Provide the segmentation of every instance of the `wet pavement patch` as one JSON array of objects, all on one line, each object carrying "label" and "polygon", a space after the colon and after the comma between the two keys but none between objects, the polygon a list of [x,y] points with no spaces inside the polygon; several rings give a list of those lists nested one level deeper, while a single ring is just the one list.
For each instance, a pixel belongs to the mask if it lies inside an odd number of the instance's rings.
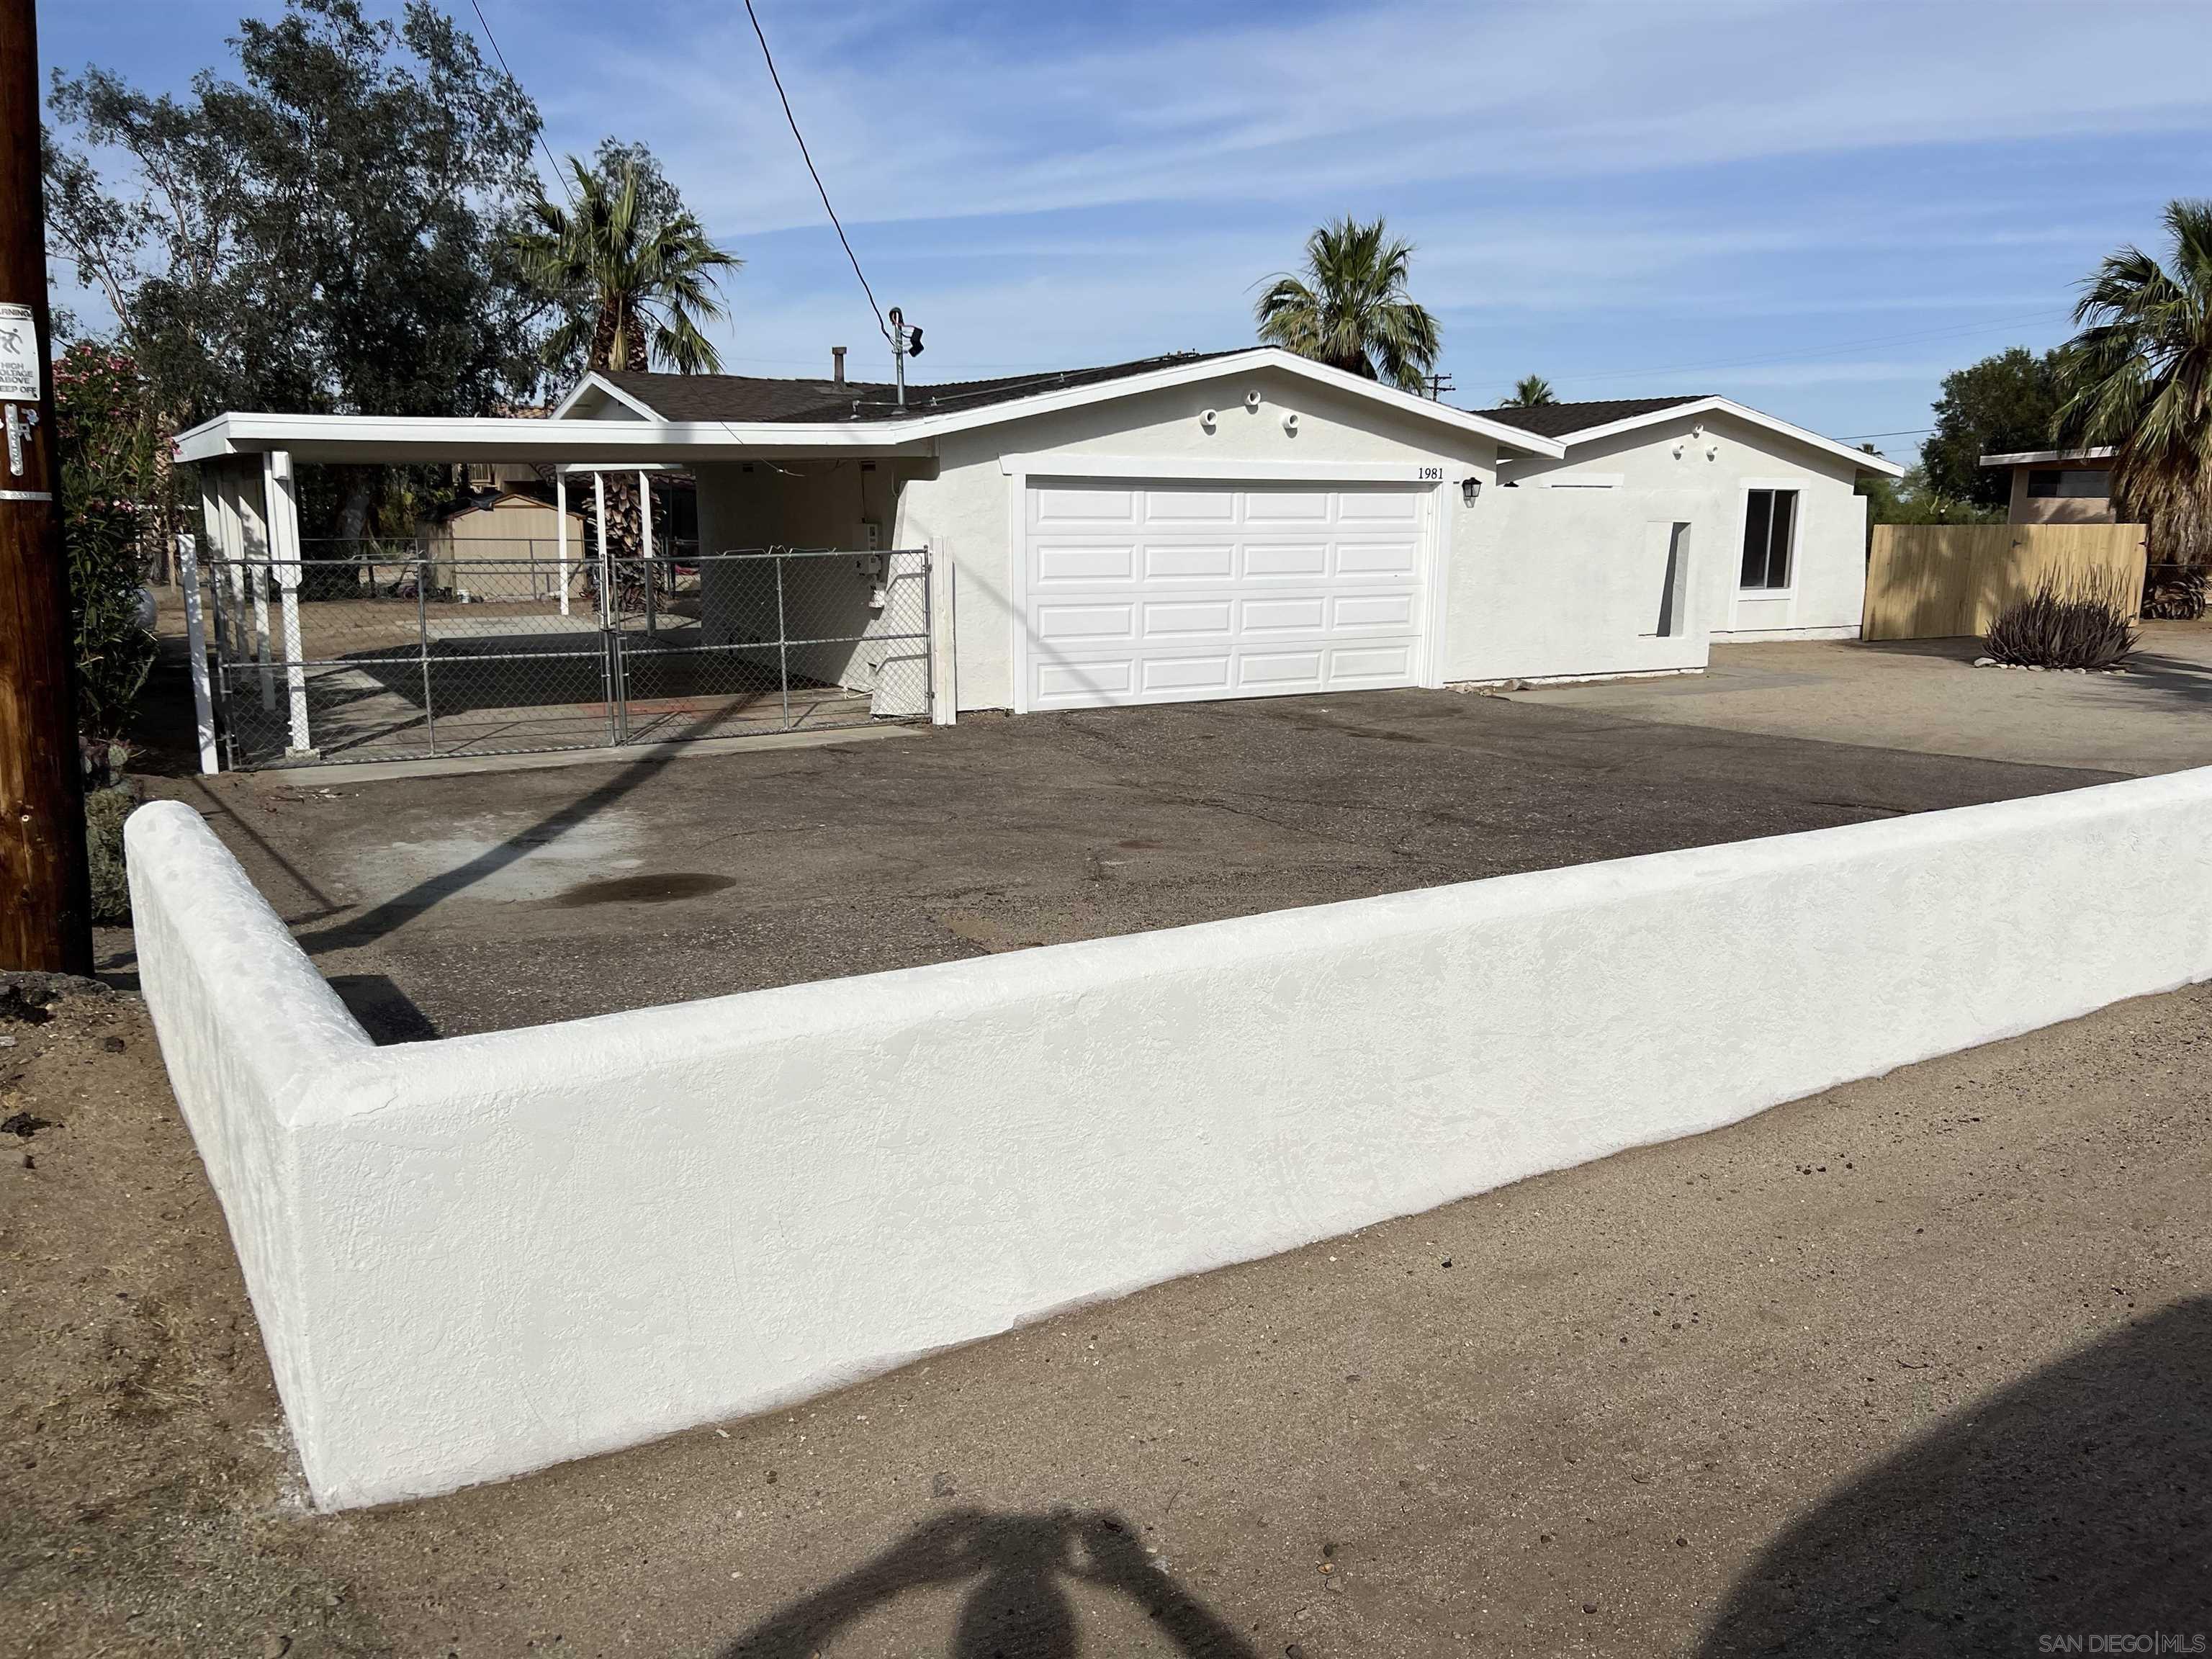
[{"label": "wet pavement patch", "polygon": [[735,878],[703,872],[679,872],[617,878],[580,884],[557,895],[546,902],[555,908],[578,908],[605,903],[656,903],[702,896],[733,886]]}]

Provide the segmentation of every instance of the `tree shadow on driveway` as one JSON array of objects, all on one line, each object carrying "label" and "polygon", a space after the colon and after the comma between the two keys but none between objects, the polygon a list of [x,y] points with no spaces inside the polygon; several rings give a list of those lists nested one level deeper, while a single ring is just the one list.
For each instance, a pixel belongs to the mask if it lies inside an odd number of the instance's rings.
[{"label": "tree shadow on driveway", "polygon": [[[1837,1494],[1778,1538],[1740,1579],[1700,1644],[1700,1655],[2024,1654],[2100,1650],[2087,1644],[2099,1633],[2180,1634],[2180,1647],[2105,1647],[2106,1652],[2206,1652],[2188,1644],[2199,1632],[2212,1647],[2212,1298],[2195,1298],[2112,1333],[2017,1384],[1972,1403]],[[2044,1638],[2081,1638],[2082,1647],[2042,1646]]]},{"label": "tree shadow on driveway", "polygon": [[720,1659],[810,1659],[846,1628],[912,1590],[975,1581],[963,1599],[946,1659],[1069,1659],[1086,1650],[1066,1586],[1086,1583],[1115,1590],[1131,1599],[1187,1659],[1256,1659],[1255,1650],[1216,1613],[1188,1594],[1146,1555],[1133,1524],[1110,1511],[996,1514],[962,1509],[932,1519],[879,1554],[822,1589],[784,1606],[722,1651]]}]

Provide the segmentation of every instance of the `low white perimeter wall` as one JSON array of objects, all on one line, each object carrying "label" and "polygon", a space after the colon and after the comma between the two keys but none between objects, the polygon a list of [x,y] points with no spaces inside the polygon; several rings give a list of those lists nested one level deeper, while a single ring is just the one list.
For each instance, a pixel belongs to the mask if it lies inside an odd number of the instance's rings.
[{"label": "low white perimeter wall", "polygon": [[1079,1302],[1291,1247],[1632,1146],[1719,1127],[1785,1099],[2212,975],[2212,770],[1947,812],[1560,870],[483,1036],[375,1049],[361,1038],[198,816],[175,803],[142,808],[127,829],[143,979],[179,1096],[226,1208],[312,1490],[329,1507],[427,1494],[774,1406]]}]

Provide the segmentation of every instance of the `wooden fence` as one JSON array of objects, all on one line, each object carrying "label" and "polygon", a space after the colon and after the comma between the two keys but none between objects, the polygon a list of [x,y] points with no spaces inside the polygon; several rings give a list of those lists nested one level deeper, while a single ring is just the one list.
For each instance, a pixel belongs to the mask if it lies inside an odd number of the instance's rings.
[{"label": "wooden fence", "polygon": [[2139,609],[2145,573],[2145,530],[2142,525],[1999,525],[1879,526],[1873,530],[1861,635],[1870,641],[1979,635],[2009,604],[2032,594],[2045,579],[2062,587],[2095,585],[2122,598],[2131,616]]}]

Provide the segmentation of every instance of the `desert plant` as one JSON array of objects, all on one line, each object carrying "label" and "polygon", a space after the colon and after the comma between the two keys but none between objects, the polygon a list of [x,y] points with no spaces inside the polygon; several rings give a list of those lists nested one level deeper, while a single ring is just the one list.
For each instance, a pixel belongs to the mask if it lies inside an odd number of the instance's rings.
[{"label": "desert plant", "polygon": [[2088,580],[2062,584],[2046,578],[2035,592],[2004,609],[1984,636],[1985,651],[1998,662],[2017,666],[2051,669],[2104,670],[2116,666],[2134,651],[2138,641],[2126,596],[2112,585]]},{"label": "desert plant", "polygon": [[2205,567],[2197,565],[2155,564],[2147,569],[2141,614],[2145,618],[2166,620],[2197,620],[2204,616],[2208,606],[2208,584]]},{"label": "desert plant", "polygon": [[125,856],[123,833],[125,821],[140,803],[140,793],[135,782],[125,781],[87,792],[85,801],[92,921],[113,925],[128,922],[131,915]]}]

